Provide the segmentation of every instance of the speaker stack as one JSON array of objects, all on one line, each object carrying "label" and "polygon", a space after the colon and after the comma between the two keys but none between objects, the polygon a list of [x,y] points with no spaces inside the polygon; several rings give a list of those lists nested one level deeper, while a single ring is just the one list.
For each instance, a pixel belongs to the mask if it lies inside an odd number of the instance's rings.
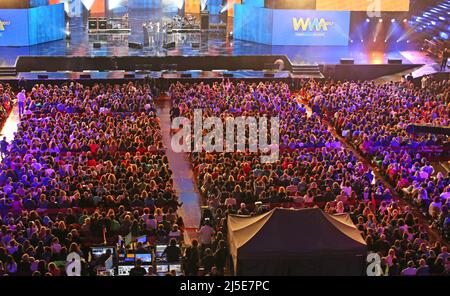
[{"label": "speaker stack", "polygon": [[167,43],[163,44],[162,48],[163,47],[165,49],[174,49],[176,46],[175,42],[169,42],[171,43]]},{"label": "speaker stack", "polygon": [[143,49],[143,47],[144,47],[142,43],[134,42],[129,42],[128,44],[129,48],[138,49]]}]

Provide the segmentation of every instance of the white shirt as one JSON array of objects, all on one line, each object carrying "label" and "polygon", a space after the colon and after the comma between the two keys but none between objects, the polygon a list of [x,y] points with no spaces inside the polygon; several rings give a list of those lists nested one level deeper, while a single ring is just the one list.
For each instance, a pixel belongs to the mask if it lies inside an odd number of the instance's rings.
[{"label": "white shirt", "polygon": [[213,228],[209,226],[205,225],[206,226],[202,226],[200,230],[198,232],[199,236],[199,240],[201,244],[211,244],[212,238],[212,236],[215,232]]},{"label": "white shirt", "polygon": [[20,103],[24,103],[26,99],[25,93],[21,92],[19,92],[17,96],[18,102]]}]

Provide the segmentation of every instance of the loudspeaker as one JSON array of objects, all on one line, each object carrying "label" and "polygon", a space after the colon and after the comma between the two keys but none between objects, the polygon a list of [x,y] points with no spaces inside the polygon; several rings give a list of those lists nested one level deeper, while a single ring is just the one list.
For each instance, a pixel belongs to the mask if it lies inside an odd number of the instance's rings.
[{"label": "loudspeaker", "polygon": [[223,77],[226,78],[231,78],[235,76],[231,73],[223,73]]},{"label": "loudspeaker", "polygon": [[129,48],[139,49],[143,49],[143,44],[141,43],[133,42],[129,42],[128,44]]},{"label": "loudspeaker", "polygon": [[181,78],[191,78],[192,76],[192,74],[188,73],[182,73],[181,76]]},{"label": "loudspeaker", "polygon": [[93,45],[94,48],[101,48],[101,43],[99,42],[94,42]]},{"label": "loudspeaker", "polygon": [[92,30],[97,30],[98,28],[98,24],[97,20],[89,20],[88,23],[88,28]]},{"label": "loudspeaker", "polygon": [[200,18],[201,24],[201,30],[209,30],[209,12],[202,12],[201,15],[201,20]]},{"label": "loudspeaker", "polygon": [[388,64],[402,64],[402,59],[393,58],[389,58],[388,60]]},{"label": "loudspeaker", "polygon": [[348,58],[341,58],[340,60],[340,64],[354,64],[354,59]]},{"label": "loudspeaker", "polygon": [[101,20],[99,21],[98,22],[98,28],[103,30],[107,29],[107,21],[105,20]]},{"label": "loudspeaker", "polygon": [[83,79],[90,79],[91,77],[91,75],[89,74],[80,74],[80,77],[78,78]]},{"label": "loudspeaker", "polygon": [[124,78],[135,78],[135,74],[124,74]]},{"label": "loudspeaker", "polygon": [[163,47],[165,49],[171,49],[175,48],[176,45],[175,42],[169,42],[171,43],[167,43],[163,44],[162,48]]},{"label": "loudspeaker", "polygon": [[38,74],[37,78],[38,76],[38,79],[48,79],[49,76],[45,74]]},{"label": "loudspeaker", "polygon": [[275,74],[273,73],[264,73],[264,77],[269,78],[274,78],[275,76]]}]

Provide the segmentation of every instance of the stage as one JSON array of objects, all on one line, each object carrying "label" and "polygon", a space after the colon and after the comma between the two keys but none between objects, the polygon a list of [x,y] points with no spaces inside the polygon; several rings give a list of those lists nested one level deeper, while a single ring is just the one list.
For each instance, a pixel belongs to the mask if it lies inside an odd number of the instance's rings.
[{"label": "stage", "polygon": [[[14,47],[0,47],[0,67],[13,66],[18,56],[171,56],[175,55],[190,56],[207,56],[226,55],[230,56],[280,54],[285,55],[295,64],[338,64],[341,58],[353,58],[356,64],[385,64],[389,58],[402,59],[404,64],[421,63],[417,60],[424,60],[418,45],[404,42],[398,43],[394,41],[375,46],[370,42],[362,42],[358,40],[351,40],[348,46],[278,46],[267,45],[233,39],[230,34],[233,30],[233,20],[229,17],[227,32],[220,33],[216,32],[205,32],[201,34],[198,48],[193,48],[189,45],[183,46],[178,46],[174,49],[165,50],[153,50],[149,48],[135,49],[128,46],[129,42],[143,43],[143,36],[142,23],[149,21],[157,21],[163,18],[170,18],[176,13],[166,13],[160,10],[129,10],[129,23],[131,30],[130,34],[88,35],[87,21],[80,18],[71,18],[69,23],[70,39],[60,40],[32,46]],[[94,42],[101,43],[101,48],[94,48]],[[219,21],[212,18],[211,23]]]}]

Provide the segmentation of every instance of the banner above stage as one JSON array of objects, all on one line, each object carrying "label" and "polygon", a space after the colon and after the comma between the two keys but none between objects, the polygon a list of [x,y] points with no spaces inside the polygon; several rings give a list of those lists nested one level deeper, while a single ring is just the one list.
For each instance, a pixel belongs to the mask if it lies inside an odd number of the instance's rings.
[{"label": "banner above stage", "polygon": [[323,46],[346,46],[349,42],[350,18],[350,12],[346,11],[331,11],[297,10],[272,9],[256,7],[251,7],[244,5],[235,5],[234,30],[234,37],[237,39],[272,45],[300,45]]},{"label": "banner above stage", "polygon": [[57,4],[25,9],[0,9],[0,46],[27,46],[63,39],[65,35],[65,25],[63,4]]},{"label": "banner above stage", "polygon": [[273,10],[273,24],[272,45],[333,45],[344,46],[348,45],[349,40],[350,18],[350,12],[334,11],[295,10]]}]

